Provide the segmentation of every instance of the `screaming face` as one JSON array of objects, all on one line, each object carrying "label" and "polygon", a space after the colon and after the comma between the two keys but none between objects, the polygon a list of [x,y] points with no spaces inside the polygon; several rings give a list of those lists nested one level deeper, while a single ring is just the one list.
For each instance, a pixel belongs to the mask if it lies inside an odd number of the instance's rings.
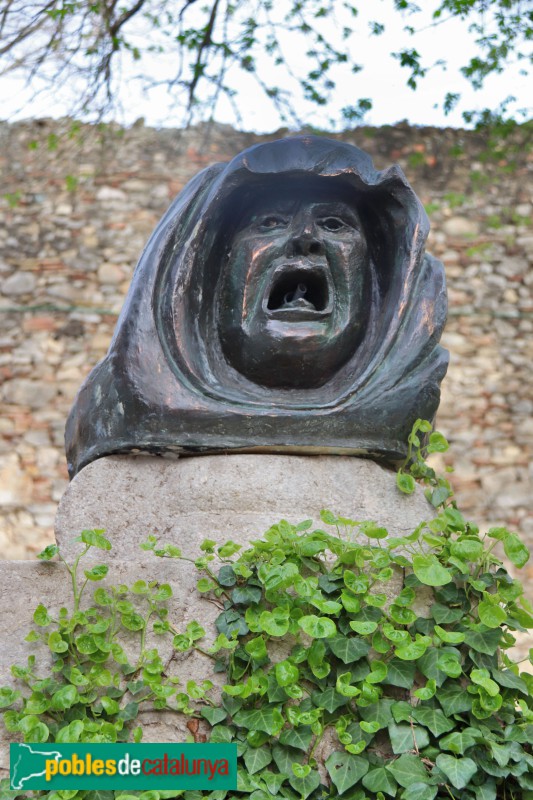
[{"label": "screaming face", "polygon": [[218,332],[225,358],[236,370],[251,380],[265,386],[283,388],[311,388],[321,386],[333,377],[355,351],[367,318],[369,267],[368,247],[352,195],[334,180],[310,178],[289,184],[291,189],[270,187],[249,209],[233,239],[230,252],[223,269],[218,290]]}]

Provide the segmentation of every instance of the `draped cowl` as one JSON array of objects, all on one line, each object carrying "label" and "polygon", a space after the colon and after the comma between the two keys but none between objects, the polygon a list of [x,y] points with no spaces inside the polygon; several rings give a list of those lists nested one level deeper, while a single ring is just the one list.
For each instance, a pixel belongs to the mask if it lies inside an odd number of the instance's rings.
[{"label": "draped cowl", "polygon": [[[186,185],[157,226],[141,255],[107,355],[91,372],[76,397],[66,425],[66,449],[70,477],[95,459],[111,454],[137,452],[182,454],[254,452],[367,455],[393,464],[406,457],[408,434],[417,418],[433,420],[440,400],[440,384],[447,370],[448,354],[438,343],[445,323],[447,306],[443,265],[424,251],[429,228],[427,214],[398,166],[376,171],[369,156],[350,144],[312,136],[297,136],[250,147],[228,163],[209,166]],[[262,386],[238,372],[224,356],[217,327],[221,272],[241,213],[265,186],[283,191],[292,181],[311,178],[352,193],[364,223],[372,258],[371,275],[368,283],[366,325],[351,356],[322,386],[306,389]]]}]

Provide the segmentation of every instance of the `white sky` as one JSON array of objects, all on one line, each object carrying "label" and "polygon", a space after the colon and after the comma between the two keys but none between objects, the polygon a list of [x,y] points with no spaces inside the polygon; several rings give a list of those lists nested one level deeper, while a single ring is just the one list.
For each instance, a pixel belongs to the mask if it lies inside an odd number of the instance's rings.
[{"label": "white sky", "polygon": [[[393,10],[392,0],[361,0],[356,32],[349,41],[350,52],[356,62],[365,66],[359,74],[336,71],[337,87],[326,109],[295,104],[297,111],[305,123],[328,130],[342,127],[340,109],[364,97],[372,98],[374,106],[364,119],[364,124],[375,125],[392,124],[406,118],[411,124],[464,127],[461,111],[496,107],[510,95],[517,97],[510,110],[529,106],[532,94],[532,78],[521,75],[517,65],[509,66],[502,75],[488,77],[482,90],[475,91],[458,70],[475,52],[474,39],[464,22],[454,20],[432,27],[431,13],[439,4],[434,0],[425,0],[422,15],[402,17]],[[123,113],[115,118],[127,125],[144,116],[147,125],[173,127],[182,124],[183,117],[179,109],[172,109],[168,97],[161,88],[145,99],[132,78],[139,67],[125,63],[122,72],[125,79],[121,94]],[[19,80],[3,78],[0,82],[1,112],[2,118],[51,117],[64,116],[68,110],[59,87],[53,98],[29,99],[31,94]],[[261,92],[251,77],[234,72],[235,84],[238,89],[237,101],[242,119],[237,127],[264,132],[272,131],[284,124],[268,99]],[[401,68],[390,52],[405,47],[416,47],[427,66],[442,59],[448,62],[446,71],[436,65],[419,83],[416,92],[406,86],[408,71]],[[154,70],[159,77],[170,74],[174,66],[172,60],[162,56],[146,56],[141,63],[144,71]],[[442,103],[446,92],[459,92],[463,96],[458,108],[446,117],[442,110]],[[235,117],[229,105],[221,102],[215,115],[217,121],[235,124]],[[281,41],[293,58],[303,51],[301,44],[287,35]],[[369,23],[374,19],[386,24],[386,32],[378,37],[369,35]],[[278,67],[277,78],[279,85],[290,90],[290,80],[284,70]],[[407,24],[411,24],[421,31],[413,38],[402,30]],[[283,20],[285,0],[277,1],[275,10]],[[147,32],[139,29],[139,41],[147,42]],[[321,20],[325,34],[329,24]]]}]

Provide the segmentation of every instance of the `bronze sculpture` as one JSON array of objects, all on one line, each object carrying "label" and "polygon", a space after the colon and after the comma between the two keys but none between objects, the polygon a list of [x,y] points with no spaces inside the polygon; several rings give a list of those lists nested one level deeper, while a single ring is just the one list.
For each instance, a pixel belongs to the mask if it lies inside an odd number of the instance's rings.
[{"label": "bronze sculpture", "polygon": [[447,368],[447,353],[438,344],[447,313],[443,266],[423,251],[430,223],[422,207],[398,166],[377,172],[368,156],[352,145],[313,136],[300,136],[257,145],[240,154],[228,164],[217,164],[201,172],[181,192],[155,230],[139,262],[108,355],[92,372],[78,394],[67,424],[66,445],[71,477],[93,460],[107,454],[140,451],[156,453],[257,452],[330,453],[368,455],[391,462],[404,458],[408,433],[417,417],[432,419],[439,403],[439,386]]}]

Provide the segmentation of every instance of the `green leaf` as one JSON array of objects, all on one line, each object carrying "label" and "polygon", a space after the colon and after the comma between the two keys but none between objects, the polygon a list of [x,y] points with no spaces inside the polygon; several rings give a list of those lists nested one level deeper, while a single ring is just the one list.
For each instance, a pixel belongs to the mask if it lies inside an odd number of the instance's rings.
[{"label": "green leaf", "polygon": [[289,774],[289,782],[291,786],[300,796],[304,800],[320,785],[320,775],[318,770],[312,770],[304,777],[297,777],[293,774]]},{"label": "green leaf", "polygon": [[328,617],[318,617],[314,614],[309,614],[306,616],[302,617],[298,620],[298,624],[303,631],[309,636],[312,636],[316,639],[329,639],[337,633],[337,628],[333,620]]},{"label": "green leaf", "polygon": [[[220,614],[215,621],[215,626],[219,632],[224,634],[231,639],[234,632],[241,636],[245,635],[250,631],[244,619],[239,612],[233,609],[228,609]],[[262,612],[265,614],[270,614],[270,612]],[[261,618],[262,620],[263,615],[262,613]]]},{"label": "green leaf", "polygon": [[403,625],[411,625],[417,618],[417,614],[412,609],[394,604],[389,607],[389,616],[397,623]]},{"label": "green leaf", "polygon": [[276,664],[274,669],[276,680],[279,686],[283,687],[291,685],[297,682],[300,674],[297,667],[286,660]]},{"label": "green leaf", "polygon": [[487,601],[483,601],[479,603],[478,612],[481,622],[489,628],[497,628],[505,622],[507,618],[507,613],[500,606]]},{"label": "green leaf", "polygon": [[80,653],[88,655],[92,654],[98,651],[98,647],[95,641],[94,636],[86,634],[81,634],[75,641],[76,647]]},{"label": "green leaf", "polygon": [[443,733],[447,733],[454,728],[454,722],[447,718],[442,710],[419,705],[413,708],[412,715],[414,720],[428,728],[432,732],[434,736],[439,736]]},{"label": "green leaf", "polygon": [[422,641],[415,641],[396,648],[395,653],[396,657],[402,660],[409,661],[417,660],[423,656],[427,649],[428,645]]},{"label": "green leaf", "polygon": [[11,705],[21,696],[21,692],[17,690],[14,690],[10,687],[5,686],[0,688],[0,708],[5,708]]},{"label": "green leaf", "polygon": [[234,718],[235,724],[250,730],[254,730],[263,731],[271,735],[277,735],[281,730],[284,724],[284,719],[277,705],[266,705],[259,709],[247,710],[242,710],[237,713]]},{"label": "green leaf", "polygon": [[506,555],[514,565],[520,568],[524,566],[529,559],[529,552],[526,546],[524,545],[516,534],[510,533],[504,540],[504,550]]},{"label": "green leaf", "polygon": [[529,694],[525,681],[520,677],[509,670],[500,670],[492,669],[492,676],[500,686],[507,688],[514,689],[526,695]]},{"label": "green leaf", "polygon": [[485,776],[482,784],[478,786],[473,787],[475,794],[476,800],[496,800],[497,794],[496,782],[493,778],[489,778]]},{"label": "green leaf", "polygon": [[103,550],[110,550],[112,546],[109,540],[102,535],[104,531],[102,530],[92,529],[94,530],[85,530],[81,532],[79,539],[84,543]]},{"label": "green leaf", "polygon": [[418,756],[410,754],[403,754],[396,760],[389,764],[385,767],[402,787],[407,788],[416,783],[427,782],[428,778],[428,774],[424,765]]},{"label": "green leaf", "polygon": [[227,712],[224,708],[207,706],[202,708],[200,712],[202,716],[208,721],[211,726],[213,726],[222,721],[227,717]]},{"label": "green leaf", "polygon": [[409,474],[399,471],[396,476],[396,483],[399,490],[403,493],[407,494],[411,494],[415,491],[416,485],[414,478]]},{"label": "green leaf", "polygon": [[260,602],[262,595],[262,591],[261,587],[246,585],[242,587],[236,587],[233,591],[231,595],[232,602],[236,605],[249,605]]},{"label": "green leaf", "polygon": [[448,680],[444,685],[440,687],[437,698],[445,711],[449,716],[456,714],[464,713],[470,711],[472,706],[472,698],[457,681]]},{"label": "green leaf", "polygon": [[52,618],[50,617],[46,608],[43,604],[39,604],[35,611],[33,615],[33,620],[38,626],[42,627],[46,627],[52,622]]},{"label": "green leaf", "polygon": [[50,706],[53,710],[62,711],[72,707],[78,700],[79,695],[75,686],[67,685],[57,691],[52,695]]},{"label": "green leaf", "polygon": [[280,744],[289,745],[305,752],[307,752],[313,737],[313,733],[311,727],[307,726],[300,726],[296,728],[286,729],[281,733],[279,740]]},{"label": "green leaf", "polygon": [[338,636],[327,643],[332,652],[345,664],[350,664],[358,660],[369,653],[370,647],[366,641],[358,637],[348,637]]},{"label": "green leaf", "polygon": [[384,698],[375,703],[359,708],[359,713],[363,720],[370,723],[376,722],[379,726],[381,728],[387,727],[393,718],[392,711],[395,701],[389,698]]},{"label": "green leaf", "polygon": [[398,724],[391,722],[388,727],[389,734],[393,752],[397,755],[415,750],[419,750],[429,745],[429,736],[425,729],[415,725],[403,724]]},{"label": "green leaf", "polygon": [[68,649],[68,644],[61,636],[59,632],[55,631],[49,634],[48,641],[48,646],[52,652],[59,653],[65,653]]},{"label": "green leaf", "polygon": [[406,689],[410,689],[413,685],[416,668],[412,662],[403,660],[396,658],[392,658],[388,663],[388,672],[384,682],[386,684],[395,686]]},{"label": "green leaf", "polygon": [[352,629],[357,633],[361,635],[369,635],[375,632],[378,627],[378,623],[373,621],[350,621],[349,624]]},{"label": "green leaf", "polygon": [[467,757],[459,758],[446,754],[440,754],[436,759],[437,766],[446,776],[455,788],[459,790],[465,788],[477,771],[477,765],[473,760]]},{"label": "green leaf", "polygon": [[288,609],[277,608],[272,611],[264,611],[261,613],[259,621],[262,629],[270,636],[283,636],[287,633],[290,624],[289,619],[289,614]]},{"label": "green leaf", "polygon": [[91,581],[99,581],[106,577],[109,567],[104,564],[96,565],[89,570],[85,570],[84,573],[87,579]]},{"label": "green leaf", "polygon": [[243,758],[249,774],[254,774],[269,765],[272,761],[272,754],[269,748],[265,747],[260,747],[258,748],[249,748],[244,754]]},{"label": "green leaf", "polygon": [[328,687],[325,691],[321,692],[316,691],[312,693],[312,700],[316,707],[323,708],[330,713],[332,713],[340,707],[346,704],[348,698],[337,693],[333,687]]},{"label": "green leaf", "polygon": [[472,537],[468,536],[451,543],[450,551],[452,555],[462,560],[469,562],[475,562],[480,558],[483,553],[483,543],[476,537]]},{"label": "green leaf", "polygon": [[265,641],[262,635],[249,640],[244,647],[246,653],[248,653],[254,660],[262,660],[268,658],[268,653]]},{"label": "green leaf", "polygon": [[447,624],[451,624],[460,620],[463,616],[463,612],[461,608],[451,608],[446,605],[440,603],[436,603],[431,606],[430,610],[433,618],[439,625]]},{"label": "green leaf", "polygon": [[415,555],[413,558],[413,569],[416,576],[423,584],[431,586],[442,586],[447,584],[452,581],[452,576],[449,570],[442,566],[435,555]]},{"label": "green leaf", "polygon": [[145,626],[145,621],[143,617],[139,614],[134,612],[130,613],[121,615],[121,621],[123,626],[127,629],[133,631],[137,631],[142,630]]},{"label": "green leaf", "polygon": [[492,698],[499,694],[499,687],[497,683],[490,678],[490,675],[488,669],[473,669],[470,674],[470,678],[474,684],[481,686]]},{"label": "green leaf", "polygon": [[44,561],[48,561],[55,557],[59,553],[59,549],[56,544],[52,544],[45,547],[42,552],[37,555],[37,558]]},{"label": "green leaf", "polygon": [[436,691],[436,680],[428,680],[425,686],[418,689],[414,691],[414,695],[421,700],[429,700],[435,695]]},{"label": "green leaf", "polygon": [[455,731],[443,737],[439,741],[439,746],[441,749],[448,750],[457,755],[463,755],[466,750],[476,744],[479,740],[483,738],[481,733],[475,729],[466,729],[460,732]]},{"label": "green leaf", "polygon": [[502,634],[500,629],[485,631],[473,630],[465,632],[465,643],[474,650],[489,655],[494,655],[500,643]]},{"label": "green leaf", "polygon": [[347,753],[337,752],[333,752],[328,758],[326,762],[326,768],[330,777],[338,792],[341,795],[359,781],[369,771],[369,763],[365,758]]},{"label": "green leaf", "polygon": [[462,632],[448,631],[444,629],[439,625],[435,625],[434,631],[441,640],[446,643],[453,644],[459,644],[465,641],[465,634]]},{"label": "green leaf", "polygon": [[394,798],[397,796],[397,790],[398,784],[391,774],[383,767],[379,767],[372,769],[363,777],[362,782],[363,786],[372,792],[382,792],[391,796]]},{"label": "green leaf", "polygon": [[438,786],[430,785],[428,783],[420,782],[411,784],[401,795],[402,800],[434,800],[435,797],[438,791]]}]

